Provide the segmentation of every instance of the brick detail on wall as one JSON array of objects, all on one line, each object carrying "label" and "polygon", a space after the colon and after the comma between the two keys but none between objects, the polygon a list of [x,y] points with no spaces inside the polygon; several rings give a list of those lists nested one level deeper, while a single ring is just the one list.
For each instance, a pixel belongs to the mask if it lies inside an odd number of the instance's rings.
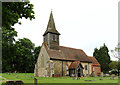
[{"label": "brick detail on wall", "polygon": [[93,66],[93,71],[94,71],[96,75],[100,75],[101,72],[101,68],[97,66]]}]

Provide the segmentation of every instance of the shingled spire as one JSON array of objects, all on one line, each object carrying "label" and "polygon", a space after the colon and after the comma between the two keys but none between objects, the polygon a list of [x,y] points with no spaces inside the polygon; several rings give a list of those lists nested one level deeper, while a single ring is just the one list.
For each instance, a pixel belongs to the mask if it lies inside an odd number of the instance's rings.
[{"label": "shingled spire", "polygon": [[60,34],[56,29],[53,17],[52,11],[51,11],[48,23],[47,28],[44,34],[43,33],[43,37],[44,41],[49,49],[59,50],[59,36]]},{"label": "shingled spire", "polygon": [[59,35],[61,34],[56,30],[56,29],[53,16],[52,11],[51,11],[48,24],[47,27],[47,29],[43,35],[43,36],[47,34],[48,33],[53,33]]}]

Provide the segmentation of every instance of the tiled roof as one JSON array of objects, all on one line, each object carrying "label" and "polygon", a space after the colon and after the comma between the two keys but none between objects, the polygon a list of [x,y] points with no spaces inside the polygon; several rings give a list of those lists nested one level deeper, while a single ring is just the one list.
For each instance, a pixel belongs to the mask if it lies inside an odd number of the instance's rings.
[{"label": "tiled roof", "polygon": [[60,46],[60,49],[64,55],[64,58],[69,59],[75,60],[79,61],[90,62],[89,58],[88,57],[83,50],[79,49],[78,49],[67,47]]},{"label": "tiled roof", "polygon": [[45,43],[42,44],[45,46],[45,47],[50,58],[55,59],[68,60],[78,61],[85,62],[91,62],[91,61],[88,57],[83,50],[79,49],[75,49],[73,48],[60,46],[60,50],[58,50],[48,49]]},{"label": "tiled roof", "polygon": [[80,61],[76,61],[74,62],[73,62],[70,64],[69,69],[74,69],[78,67]]},{"label": "tiled roof", "polygon": [[100,66],[99,62],[97,61],[95,57],[89,56],[88,56],[94,66],[95,65]]}]

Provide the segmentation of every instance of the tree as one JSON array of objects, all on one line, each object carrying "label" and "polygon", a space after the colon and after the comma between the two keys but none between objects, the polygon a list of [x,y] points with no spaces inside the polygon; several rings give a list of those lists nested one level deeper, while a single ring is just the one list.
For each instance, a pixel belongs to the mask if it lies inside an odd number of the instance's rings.
[{"label": "tree", "polygon": [[37,61],[37,60],[41,47],[39,46],[37,47],[35,47],[34,54],[35,60],[35,64]]},{"label": "tree", "polygon": [[111,51],[113,55],[112,56],[118,59],[118,68],[117,66],[118,71],[118,75],[119,77],[120,67],[120,41],[117,46],[117,48],[116,46],[114,50],[111,50]]},{"label": "tree", "polygon": [[119,60],[120,60],[120,41],[117,46],[116,46],[114,50],[111,50],[111,51],[113,55],[111,55]]},{"label": "tree", "polygon": [[14,24],[19,23],[19,24],[22,22],[19,22],[19,19],[24,17],[25,18],[27,19],[28,18],[31,20],[35,18],[34,15],[33,6],[34,5],[30,4],[30,2],[3,2],[2,5],[2,27],[4,27],[8,29],[11,29],[11,26],[14,26]]},{"label": "tree", "polygon": [[17,31],[16,33],[15,28],[11,27],[13,26],[15,26],[13,25],[17,23],[21,24],[21,22],[19,22],[19,19],[24,17],[25,18],[27,19],[28,18],[31,20],[35,18],[34,15],[33,6],[34,5],[30,4],[30,2],[3,2],[2,5],[2,70],[3,72],[10,71],[14,71],[14,64],[13,64],[16,58],[15,54],[16,52],[15,43],[15,39],[13,38],[17,36]]},{"label": "tree", "polygon": [[100,47],[100,49],[95,48],[94,51],[93,56],[97,59],[101,66],[101,71],[106,72],[108,72],[110,70],[109,65],[110,61],[111,63],[110,58],[108,51],[109,53],[109,51],[106,45],[104,43],[104,45]]},{"label": "tree", "polygon": [[110,70],[111,68],[111,73],[116,74],[118,74],[119,70],[118,70],[120,67],[120,62],[118,61],[113,61],[109,64]]},{"label": "tree", "polygon": [[111,70],[114,69],[118,69],[118,62],[116,61],[112,61],[109,65],[109,67]]},{"label": "tree", "polygon": [[15,32],[13,28],[13,30],[9,30],[4,28],[2,31],[3,32],[2,35],[3,35],[2,38],[2,71],[4,72],[8,71],[12,71],[13,69],[12,70],[13,66],[12,63],[13,65],[14,56],[16,52],[15,45],[14,46],[15,41],[14,37],[17,36],[17,32],[16,31]]},{"label": "tree", "polygon": [[34,45],[29,39],[25,38],[21,39],[20,38],[18,42],[17,40],[15,45],[16,47],[16,54],[15,58],[17,59],[14,59],[14,67],[16,71],[21,72],[33,72],[34,71],[35,59],[35,58],[33,54],[34,50]]}]

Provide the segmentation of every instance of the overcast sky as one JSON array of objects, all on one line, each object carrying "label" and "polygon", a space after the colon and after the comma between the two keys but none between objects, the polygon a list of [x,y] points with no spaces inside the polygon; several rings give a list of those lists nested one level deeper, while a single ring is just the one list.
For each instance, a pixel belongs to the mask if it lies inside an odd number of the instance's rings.
[{"label": "overcast sky", "polygon": [[[26,37],[24,38],[29,38],[35,45],[36,46],[42,45],[43,40],[43,36],[42,36],[46,29],[48,22],[51,10],[52,10],[56,28],[60,33],[60,45],[63,46],[75,48],[79,49],[83,49],[85,53],[89,56],[93,56],[94,48],[100,48],[101,45],[102,47],[104,42],[107,46],[109,50],[110,50],[114,49],[117,44],[118,40],[118,1],[120,0],[30,0],[33,5],[34,3],[35,18],[37,19],[32,20],[32,21],[24,19],[20,20],[22,23],[22,25],[15,24],[17,25],[13,26],[15,27],[17,32],[18,32],[18,37],[15,39]],[[114,60],[115,60],[113,57],[111,58]]]}]

